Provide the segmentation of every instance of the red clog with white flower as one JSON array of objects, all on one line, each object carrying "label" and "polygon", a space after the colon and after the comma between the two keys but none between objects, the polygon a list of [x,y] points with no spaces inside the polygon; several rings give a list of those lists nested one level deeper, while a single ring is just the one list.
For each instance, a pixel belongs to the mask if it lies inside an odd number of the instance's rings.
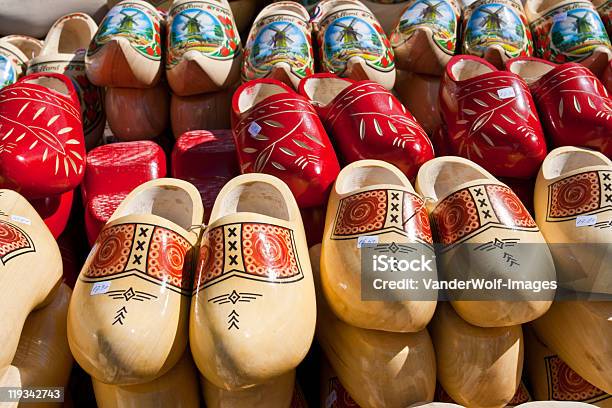
[{"label": "red clog with white flower", "polygon": [[331,74],[316,74],[301,80],[299,92],[310,99],[330,134],[341,155],[346,162],[352,162],[364,159],[376,159],[385,161],[395,165],[410,178],[415,178],[420,165],[434,157],[433,147],[426,133],[412,115],[387,89],[375,82],[369,81],[356,81],[340,78]]},{"label": "red clog with white flower", "polygon": [[564,146],[575,146],[588,147],[600,151],[612,158],[612,101],[602,83],[585,67],[576,63],[568,63],[557,65],[547,61],[535,58],[517,58],[507,62],[507,70],[522,76],[528,83],[537,106],[546,133],[551,139],[555,147]]},{"label": "red clog with white flower", "polygon": [[63,75],[42,73],[25,76],[14,84],[0,90],[0,188],[8,188],[18,191],[29,199],[48,197],[72,190],[82,181],[85,165],[85,148],[83,130],[78,96],[69,78]]},{"label": "red clog with white flower", "polygon": [[546,155],[546,143],[533,100],[526,83],[517,75],[504,71],[499,71],[491,64],[481,58],[463,55],[453,57],[447,65],[440,89],[440,104],[443,121],[448,134],[449,149],[451,154],[464,157],[474,161],[498,177],[529,178],[535,176]]},{"label": "red clog with white flower", "polygon": [[328,192],[340,170],[337,158],[331,143],[315,110],[308,100],[294,91],[282,82],[271,79],[260,79],[245,83],[238,88],[232,100],[232,116],[233,132],[242,173],[260,172],[274,175],[288,184],[300,207],[307,207],[321,205],[326,201]]}]

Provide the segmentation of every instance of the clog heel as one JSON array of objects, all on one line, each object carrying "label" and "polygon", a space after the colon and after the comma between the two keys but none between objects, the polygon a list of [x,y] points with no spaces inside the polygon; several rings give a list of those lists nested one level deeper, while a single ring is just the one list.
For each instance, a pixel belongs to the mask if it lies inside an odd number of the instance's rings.
[{"label": "clog heel", "polygon": [[266,77],[276,79],[296,88],[302,78],[314,73],[314,57],[312,48],[311,33],[308,13],[304,7],[296,2],[290,1],[274,2],[267,6],[260,12],[252,26],[246,45],[242,73],[243,81]]},{"label": "clog heel", "polygon": [[153,5],[141,0],[125,0],[114,6],[105,17],[90,44],[85,59],[87,76],[92,83],[99,86],[138,88],[148,88],[154,86],[160,78],[162,66],[161,33],[162,17]]},{"label": "clog heel", "polygon": [[3,310],[3,323],[0,327],[0,370],[9,365],[15,355],[25,321],[31,311],[45,303],[54,289],[59,286],[62,275],[62,261],[57,243],[39,215],[23,196],[14,191],[1,189],[0,194],[0,310]]},{"label": "clog heel", "polygon": [[186,96],[217,91],[229,87],[239,80],[242,56],[240,39],[228,0],[207,1],[175,0],[169,12],[167,25],[168,29],[168,47],[166,55],[166,75],[172,91],[179,96]]},{"label": "clog heel", "polygon": [[417,179],[416,191],[423,197],[428,198],[426,202],[436,234],[436,240],[441,246],[438,257],[439,275],[445,280],[469,281],[473,279],[500,280],[504,282],[511,280],[542,283],[547,282],[540,292],[512,287],[487,290],[470,289],[449,292],[450,299],[458,314],[469,323],[483,327],[498,327],[516,325],[536,319],[547,311],[555,295],[556,281],[555,266],[549,249],[538,227],[525,207],[513,191],[475,163],[459,157],[449,156],[434,159],[422,166]]},{"label": "clog heel", "polygon": [[71,350],[80,366],[93,377],[106,384],[125,385],[149,382],[161,376],[176,364],[186,348],[188,337],[188,318],[192,276],[192,251],[199,238],[198,228],[203,220],[203,210],[199,193],[194,186],[181,180],[162,178],[144,183],[127,195],[100,233],[75,285],[68,313],[68,337]]},{"label": "clog heel", "polygon": [[309,350],[314,334],[316,315],[315,294],[304,229],[298,207],[287,185],[277,178],[263,174],[249,174],[236,177],[225,185],[218,195],[211,213],[210,222],[202,240],[197,268],[197,280],[190,316],[190,343],[195,362],[203,376],[217,387],[233,390],[267,382],[296,368]]},{"label": "clog heel", "polygon": [[[437,290],[415,292],[410,296],[396,298],[390,290],[388,301],[380,300],[361,301],[364,291],[363,282],[361,237],[366,237],[380,246],[400,245],[410,247],[411,259],[435,259],[431,231],[424,201],[414,190],[407,178],[395,167],[383,161],[363,160],[348,165],[340,173],[332,189],[328,205],[322,244],[321,265],[321,281],[323,292],[331,309],[344,322],[360,328],[398,332],[417,332],[423,330],[429,322],[436,308]],[[418,278],[437,280],[437,272],[434,260],[432,268],[418,272]]]}]

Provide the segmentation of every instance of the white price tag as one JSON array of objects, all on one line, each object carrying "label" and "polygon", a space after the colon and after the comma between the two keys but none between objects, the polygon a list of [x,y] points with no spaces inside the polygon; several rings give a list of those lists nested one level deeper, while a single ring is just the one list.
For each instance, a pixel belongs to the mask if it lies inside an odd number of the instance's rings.
[{"label": "white price tag", "polygon": [[516,96],[514,89],[511,87],[508,87],[500,89],[497,92],[498,96],[502,99],[506,99],[511,98]]},{"label": "white price tag", "polygon": [[90,296],[92,296],[106,293],[110,289],[111,283],[111,281],[104,281],[100,282],[96,282],[92,287],[90,294]]},{"label": "white price tag", "polygon": [[357,240],[357,248],[361,248],[364,246],[373,246],[377,244],[378,244],[378,236],[359,236]]},{"label": "white price tag", "polygon": [[336,401],[337,399],[337,394],[335,390],[331,390],[333,391],[327,396],[325,404],[326,408],[331,408]]},{"label": "white price tag", "polygon": [[10,218],[11,220],[22,224],[31,225],[31,220],[28,218],[22,216],[16,215],[11,215]]},{"label": "white price tag", "polygon": [[597,223],[597,215],[587,215],[583,216],[578,216],[576,219],[576,227],[592,226],[593,225]]},{"label": "white price tag", "polygon": [[565,21],[567,18],[567,12],[560,12],[562,13],[558,13],[553,16],[553,22],[556,23]]},{"label": "white price tag", "polygon": [[256,122],[252,122],[249,127],[248,130],[248,132],[252,135],[258,135],[261,130],[262,129],[260,125],[259,126]]}]

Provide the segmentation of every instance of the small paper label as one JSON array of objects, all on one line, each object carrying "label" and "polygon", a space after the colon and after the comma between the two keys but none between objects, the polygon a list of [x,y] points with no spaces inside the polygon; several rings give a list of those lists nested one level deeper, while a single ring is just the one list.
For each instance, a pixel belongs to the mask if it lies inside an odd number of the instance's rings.
[{"label": "small paper label", "polygon": [[553,16],[553,22],[556,23],[564,21],[567,19],[567,12],[560,12],[562,13],[558,13]]},{"label": "small paper label", "polygon": [[580,227],[589,226],[593,225],[597,223],[597,215],[586,215],[584,216],[578,216],[576,219],[576,227]]},{"label": "small paper label", "polygon": [[90,296],[107,293],[111,285],[111,281],[103,281],[101,282],[95,282],[93,286],[90,293]]},{"label": "small paper label", "polygon": [[331,390],[333,391],[327,396],[325,404],[326,408],[331,408],[336,401],[337,399],[337,394],[335,390]]},{"label": "small paper label", "polygon": [[258,135],[261,130],[262,129],[260,125],[259,126],[256,122],[252,122],[249,127],[248,130],[248,132],[252,135]]},{"label": "small paper label", "polygon": [[378,244],[378,236],[359,236],[357,240],[357,248],[361,248],[364,246],[373,246],[377,244]]},{"label": "small paper label", "polygon": [[31,220],[28,218],[17,215],[11,215],[10,218],[11,220],[22,224],[31,225]]},{"label": "small paper label", "polygon": [[516,96],[514,89],[511,87],[508,87],[500,89],[497,92],[498,96],[502,99],[506,99],[511,98]]}]

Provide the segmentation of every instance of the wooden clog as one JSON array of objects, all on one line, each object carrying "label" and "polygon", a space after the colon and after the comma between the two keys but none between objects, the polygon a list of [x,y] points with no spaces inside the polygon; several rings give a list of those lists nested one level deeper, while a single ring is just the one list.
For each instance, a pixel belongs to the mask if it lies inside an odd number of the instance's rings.
[{"label": "wooden clog", "polygon": [[300,84],[299,92],[311,101],[324,124],[330,133],[344,161],[349,163],[364,159],[377,159],[386,161],[396,166],[411,179],[415,177],[419,167],[425,162],[434,157],[433,147],[424,130],[411,114],[387,89],[375,82],[369,81],[356,81],[340,78],[332,74],[315,74],[304,79]]},{"label": "wooden clog", "polygon": [[[419,74],[398,70],[397,75],[396,84],[394,89],[400,102],[409,110],[428,135],[432,135],[441,124],[441,119],[438,101],[441,77],[437,76]],[[440,152],[434,148],[435,153],[440,155]]]},{"label": "wooden clog", "polygon": [[457,403],[470,407],[502,407],[511,401],[520,383],[523,361],[523,337],[520,325],[495,328],[485,328],[474,326],[462,320],[448,302],[440,302],[430,326],[431,334],[436,352],[437,370],[438,381]]},{"label": "wooden clog", "polygon": [[326,200],[328,192],[339,171],[339,165],[332,145],[315,110],[308,100],[283,83],[272,79],[260,79],[247,82],[239,87],[232,99],[232,127],[242,172],[247,173],[257,172],[274,175],[288,184],[300,207],[319,206]]},{"label": "wooden clog", "polygon": [[517,408],[591,408],[595,405],[584,403],[579,402],[563,401],[534,401],[523,404],[519,405],[518,404]]},{"label": "wooden clog", "polygon": [[462,29],[462,50],[464,54],[474,55],[484,58],[499,69],[503,69],[505,62],[509,59],[521,56],[531,56],[533,52],[533,43],[532,36],[522,4],[520,0],[478,0],[466,7],[463,12]]},{"label": "wooden clog", "polygon": [[589,403],[603,407],[612,407],[612,396],[589,383],[581,377],[538,339],[530,328],[524,328],[525,340],[525,374],[530,384],[534,397],[538,400],[574,401]]},{"label": "wooden clog", "polygon": [[[407,178],[395,167],[383,161],[363,160],[348,165],[339,174],[330,195],[322,243],[321,264],[321,285],[329,306],[338,318],[351,325],[361,328],[394,332],[417,332],[423,330],[429,322],[436,308],[437,290],[418,292],[419,298],[396,300],[390,290],[387,301],[362,301],[362,250],[358,243],[361,237],[374,237],[378,245],[395,243],[405,245],[414,244],[410,259],[423,257],[430,260],[435,258],[430,225],[424,201],[414,190]],[[414,274],[417,279],[438,279],[434,260],[433,268]]]},{"label": "wooden clog", "polygon": [[244,408],[261,407],[290,408],[291,406],[294,389],[295,379],[295,369],[267,382],[244,389],[236,390],[228,390],[219,388],[212,383],[207,381],[205,377],[201,377],[201,386],[205,402],[207,408]]},{"label": "wooden clog", "polygon": [[458,314],[469,323],[483,327],[497,327],[517,325],[538,318],[548,310],[553,299],[556,280],[555,269],[549,249],[536,224],[514,192],[477,164],[463,158],[448,156],[431,160],[422,167],[417,178],[416,190],[423,197],[427,198],[426,202],[436,233],[436,242],[442,244],[437,258],[440,276],[445,280],[457,279],[461,281],[482,278],[489,280],[501,279],[505,282],[510,279],[541,284],[548,282],[548,289],[537,293],[526,290],[507,288],[489,292],[475,290],[458,291],[449,296]]},{"label": "wooden clog", "polygon": [[59,18],[50,29],[45,39],[44,45],[38,55],[29,60],[27,74],[42,72],[64,74],[71,79],[79,97],[81,109],[86,146],[87,150],[91,149],[100,143],[100,139],[104,130],[103,93],[101,89],[91,84],[87,77],[85,69],[85,53],[98,28],[94,20],[85,13],[72,13]]},{"label": "wooden clog", "polygon": [[57,239],[62,233],[66,227],[70,216],[74,199],[74,190],[70,190],[58,195],[37,199],[30,199],[29,201],[46,224],[53,236]]},{"label": "wooden clog", "polygon": [[612,56],[611,44],[603,23],[592,3],[585,0],[527,0],[524,6],[534,38],[535,51],[538,56],[556,63],[573,62],[579,62],[584,65],[598,75],[603,71],[605,65]]},{"label": "wooden clog", "polygon": [[173,135],[177,138],[186,132],[207,129],[213,130],[218,129],[227,129],[231,128],[231,100],[236,89],[232,88],[216,92],[184,97],[178,96],[173,94],[171,98],[170,111],[170,118]]},{"label": "wooden clog", "polygon": [[22,51],[25,56],[29,60],[39,55],[44,45],[43,41],[33,37],[25,35],[16,34],[12,34],[1,38],[0,43],[5,41],[10,43]]},{"label": "wooden clog", "polygon": [[238,80],[240,73],[240,67],[242,60],[240,39],[229,4],[227,0],[205,0],[201,1],[185,0],[175,0],[169,12],[167,25],[168,29],[168,46],[166,56],[166,75],[170,86],[175,95],[186,96],[217,91],[229,87]]},{"label": "wooden clog", "polygon": [[78,97],[72,84],[66,76],[57,74],[32,74],[24,77],[14,84],[0,90],[0,151],[2,155],[0,162],[0,187],[15,189],[28,198],[41,198],[56,195],[72,190],[79,184],[83,177],[85,157],[85,149]]},{"label": "wooden clog", "polygon": [[612,302],[606,301],[556,301],[546,314],[532,323],[538,338],[562,359],[569,366],[588,382],[608,393],[612,393],[612,328],[610,321],[612,314]]},{"label": "wooden clog", "polygon": [[575,63],[566,63],[558,66],[545,60],[533,58],[517,58],[507,62],[507,69],[521,76],[528,84],[537,106],[546,133],[555,146],[580,146],[592,148],[600,151],[612,158],[612,101],[602,83],[587,69],[583,66]]},{"label": "wooden clog", "polygon": [[[29,52],[35,52],[34,48],[30,49],[25,41],[31,37],[14,35],[0,38],[0,88],[10,85],[17,81],[20,77],[26,73],[26,67],[28,60],[33,57]],[[42,48],[42,41],[33,39],[31,40],[38,42]]]},{"label": "wooden clog", "polygon": [[454,56],[448,64],[440,86],[440,107],[444,124],[448,134],[449,148],[452,154],[464,157],[474,161],[498,177],[530,178],[536,175],[540,165],[546,154],[546,144],[535,106],[527,85],[520,77],[510,72],[500,71],[483,59],[471,56]]},{"label": "wooden clog", "polygon": [[412,0],[405,3],[405,7],[394,28],[390,36],[390,40],[395,56],[395,63],[399,69],[422,74],[441,75],[445,66],[455,52],[457,45],[457,38],[460,13],[460,9],[455,0]]},{"label": "wooden clog", "polygon": [[200,408],[200,402],[197,377],[197,371],[187,351],[176,365],[165,374],[149,382],[135,385],[122,386],[106,384],[92,377],[93,386],[97,404],[99,408],[157,407]]},{"label": "wooden clog", "polygon": [[[173,0],[145,0],[149,3],[156,7],[155,8],[164,13],[167,13],[170,8],[172,4]],[[107,8],[111,9],[122,0],[106,0]]]},{"label": "wooden clog", "polygon": [[605,69],[603,73],[601,74],[600,79],[608,92],[608,94],[612,93],[612,59],[611,59]]},{"label": "wooden clog", "polygon": [[66,328],[66,316],[72,290],[63,282],[53,295],[51,303],[40,309],[33,311],[28,317],[23,327],[16,352],[11,364],[19,369],[20,379],[20,386],[24,388],[29,387],[41,388],[46,387],[66,387],[72,370],[73,360],[68,344]]},{"label": "wooden clog", "polygon": [[335,316],[322,293],[318,268],[321,247],[317,245],[310,250],[310,255],[317,286],[317,339],[340,381],[355,401],[362,407],[406,407],[416,403],[433,401],[435,386],[435,357],[431,339],[426,329],[413,333],[396,333],[364,329],[348,325]]},{"label": "wooden clog", "polygon": [[121,141],[149,140],[158,137],[168,127],[170,104],[170,97],[166,83],[160,82],[152,88],[107,88],[105,99],[105,109],[109,126],[116,138]]},{"label": "wooden clog", "polygon": [[192,250],[198,239],[198,228],[204,217],[199,192],[193,185],[177,179],[161,178],[144,183],[128,194],[100,233],[75,286],[68,314],[68,337],[71,350],[80,366],[93,377],[104,383],[118,385],[129,385],[153,381],[171,369],[183,354],[187,343],[188,331],[189,296],[192,284]]},{"label": "wooden clog", "polygon": [[593,3],[597,10],[607,31],[608,36],[612,35],[612,3],[607,0],[594,0]]},{"label": "wooden clog", "polygon": [[0,308],[3,312],[2,325],[0,329],[0,370],[10,364],[15,354],[24,323],[30,311],[44,303],[54,288],[59,285],[62,274],[61,256],[56,242],[41,218],[25,198],[14,191],[1,189],[0,194]]},{"label": "wooden clog", "polygon": [[148,181],[166,176],[166,157],[161,147],[152,141],[138,141],[136,142],[113,143],[98,147],[89,152],[87,157],[86,172],[81,188],[85,210],[85,228],[89,244],[93,245],[100,231],[127,195],[135,188]]},{"label": "wooden clog", "polygon": [[232,134],[230,130],[205,131],[200,130],[185,133],[177,139],[172,152],[171,164],[172,166],[171,173],[173,177],[188,181],[198,188],[202,197],[205,215],[204,223],[207,223],[216,198],[222,187],[233,178],[240,174],[235,145]]},{"label": "wooden clog", "polygon": [[340,381],[337,375],[326,358],[323,355],[320,359],[319,389],[320,395],[320,406],[338,408],[359,408],[359,406],[349,394]]},{"label": "wooden clog", "polygon": [[91,42],[85,58],[87,76],[92,83],[99,86],[117,87],[148,88],[154,86],[160,78],[162,68],[161,57],[161,31],[162,17],[153,5],[141,0],[125,0],[113,7],[102,21],[96,34]]},{"label": "wooden clog", "polygon": [[609,249],[612,242],[612,161],[600,153],[590,150],[572,147],[564,147],[553,150],[544,161],[536,182],[535,193],[535,208],[536,220],[546,240],[549,244],[555,263],[560,286],[577,291],[612,294],[612,274],[610,267],[612,256]]},{"label": "wooden clog", "polygon": [[389,90],[393,87],[395,80],[395,69],[393,53],[390,42],[381,26],[369,9],[358,0],[323,0],[318,5],[313,15],[313,27],[317,36],[320,49],[320,62],[322,71],[357,80],[371,80],[377,82]]},{"label": "wooden clog", "polygon": [[190,343],[195,361],[202,375],[217,387],[233,390],[267,382],[294,369],[308,352],[314,335],[316,312],[314,288],[304,229],[298,207],[288,187],[278,178],[262,174],[249,174],[236,177],[225,185],[218,195],[211,213],[210,221],[201,243],[190,318]]},{"label": "wooden clog", "polygon": [[310,17],[306,9],[298,3],[291,1],[273,2],[265,7],[258,15],[252,27],[246,44],[242,69],[242,77],[243,81],[267,77],[279,80],[296,89],[301,79],[314,73],[314,60],[309,21]]},{"label": "wooden clog", "polygon": [[[530,393],[522,380],[514,395],[510,401],[506,405],[506,407],[514,407],[527,402],[532,401]],[[442,387],[438,382],[436,389],[436,393],[434,399],[441,402],[455,404],[455,402]]]}]

